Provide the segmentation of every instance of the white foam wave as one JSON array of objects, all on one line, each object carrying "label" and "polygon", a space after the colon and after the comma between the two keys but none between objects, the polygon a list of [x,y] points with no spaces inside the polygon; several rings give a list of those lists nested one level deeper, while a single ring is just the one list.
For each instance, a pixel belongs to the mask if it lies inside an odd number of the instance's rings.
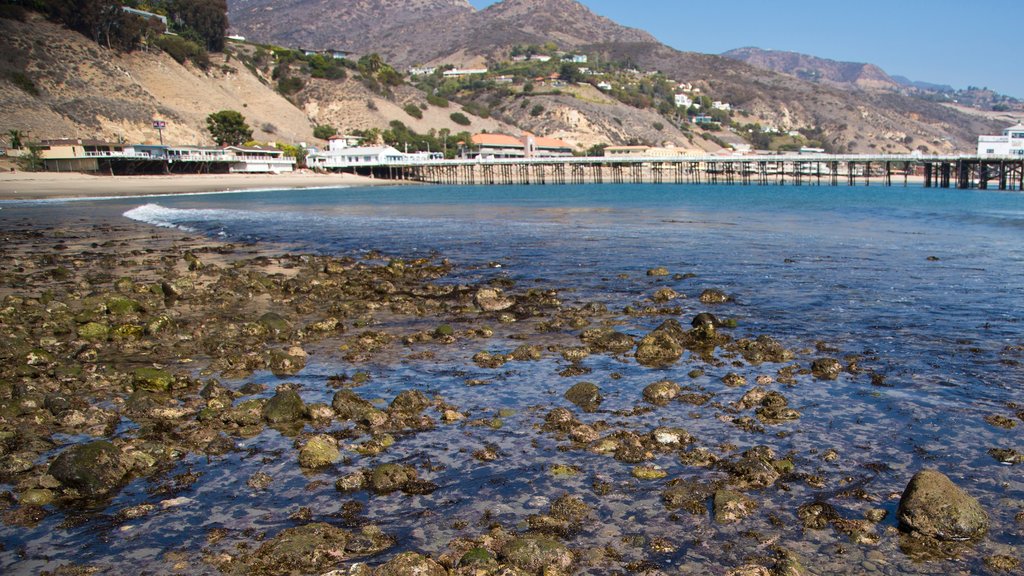
[{"label": "white foam wave", "polygon": [[34,205],[43,204],[57,204],[81,202],[130,200],[137,199],[149,199],[198,196],[233,195],[233,194],[286,192],[332,190],[353,188],[353,185],[333,185],[331,186],[318,186],[298,188],[251,188],[232,190],[193,192],[179,192],[148,194],[144,193],[128,195],[112,196],[106,196],[30,199],[22,200],[18,199],[0,200],[0,204]]}]

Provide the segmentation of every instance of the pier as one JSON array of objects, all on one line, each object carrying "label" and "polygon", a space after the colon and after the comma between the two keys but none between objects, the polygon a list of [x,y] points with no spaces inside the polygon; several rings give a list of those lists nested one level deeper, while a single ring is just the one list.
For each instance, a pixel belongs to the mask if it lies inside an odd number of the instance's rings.
[{"label": "pier", "polygon": [[365,163],[336,167],[342,171],[382,178],[448,185],[546,185],[622,183],[643,184],[659,184],[871,186],[907,186],[912,178],[927,188],[988,189],[1024,191],[1024,158],[1009,157],[891,155],[792,155],[712,156],[638,158],[576,157],[505,159],[407,160],[375,164]]}]

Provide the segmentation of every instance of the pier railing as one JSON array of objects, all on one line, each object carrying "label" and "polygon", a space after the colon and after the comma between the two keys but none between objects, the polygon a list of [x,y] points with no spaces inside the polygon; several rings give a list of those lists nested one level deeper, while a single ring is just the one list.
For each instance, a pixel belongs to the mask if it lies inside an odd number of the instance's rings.
[{"label": "pier railing", "polygon": [[450,185],[630,183],[781,185],[908,185],[912,178],[926,187],[1024,190],[1024,158],[1015,156],[985,157],[966,155],[859,155],[787,154],[781,155],[646,157],[473,158],[446,160],[414,158],[367,164],[333,165],[332,169],[379,177]]}]

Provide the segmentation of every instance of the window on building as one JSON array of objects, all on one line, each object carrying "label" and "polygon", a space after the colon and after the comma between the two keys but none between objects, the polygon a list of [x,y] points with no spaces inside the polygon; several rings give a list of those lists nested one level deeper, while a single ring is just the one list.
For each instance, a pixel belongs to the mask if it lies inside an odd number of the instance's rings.
[{"label": "window on building", "polygon": [[1024,132],[1014,132],[1016,133],[1011,133],[1011,138],[1016,139],[1024,139]]},{"label": "window on building", "polygon": [[986,154],[994,154],[995,152],[995,150],[991,148],[990,148],[986,150]]}]

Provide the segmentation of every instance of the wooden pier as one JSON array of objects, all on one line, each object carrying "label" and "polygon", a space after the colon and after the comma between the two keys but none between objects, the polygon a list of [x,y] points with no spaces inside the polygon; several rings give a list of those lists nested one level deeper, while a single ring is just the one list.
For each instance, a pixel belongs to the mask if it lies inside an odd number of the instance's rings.
[{"label": "wooden pier", "polygon": [[973,156],[865,155],[765,155],[728,157],[714,156],[668,158],[614,158],[594,157],[428,160],[342,166],[338,170],[382,178],[448,185],[530,185],[599,184],[606,183],[659,184],[869,186],[907,186],[912,180],[928,188],[1024,190],[1024,157],[993,158]]}]

